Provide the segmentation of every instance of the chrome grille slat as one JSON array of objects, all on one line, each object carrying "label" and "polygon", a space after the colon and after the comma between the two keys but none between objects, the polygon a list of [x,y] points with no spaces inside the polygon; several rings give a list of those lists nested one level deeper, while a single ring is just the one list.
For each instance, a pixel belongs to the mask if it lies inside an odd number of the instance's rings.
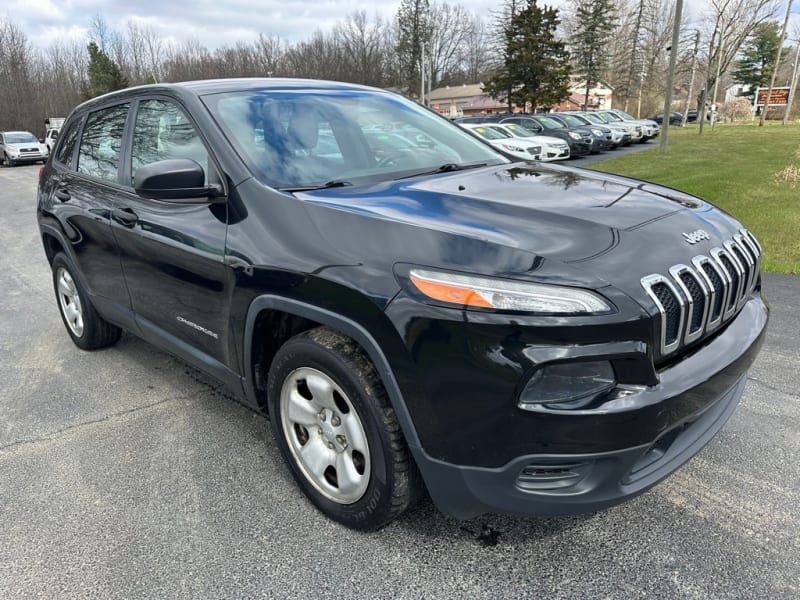
[{"label": "chrome grille slat", "polygon": [[641,283],[645,291],[655,304],[660,317],[660,347],[661,357],[697,340],[734,316],[758,286],[762,252],[760,244],[749,231],[742,229],[731,238],[725,241],[722,246],[712,248],[708,254],[695,256],[690,265],[678,264],[669,269],[669,276],[652,274],[642,278]]}]

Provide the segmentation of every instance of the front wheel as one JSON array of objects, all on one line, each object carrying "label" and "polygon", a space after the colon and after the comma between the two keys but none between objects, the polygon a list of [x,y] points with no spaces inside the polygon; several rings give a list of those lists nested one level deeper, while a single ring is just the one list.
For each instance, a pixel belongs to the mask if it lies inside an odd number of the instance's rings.
[{"label": "front wheel", "polygon": [[327,516],[351,528],[363,530],[377,530],[404,512],[421,494],[421,482],[385,390],[375,369],[362,349],[349,338],[326,327],[320,327],[298,335],[286,342],[276,354],[269,374],[268,399],[273,433],[294,477],[308,498]]}]

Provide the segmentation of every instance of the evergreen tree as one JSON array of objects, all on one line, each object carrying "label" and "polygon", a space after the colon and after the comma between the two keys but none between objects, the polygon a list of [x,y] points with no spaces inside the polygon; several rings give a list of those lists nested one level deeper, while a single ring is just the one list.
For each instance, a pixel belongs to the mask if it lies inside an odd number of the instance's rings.
[{"label": "evergreen tree", "polygon": [[502,33],[505,45],[503,52],[503,63],[492,78],[484,84],[483,88],[491,97],[508,99],[510,108],[513,104],[521,106],[530,103],[534,111],[538,108],[548,108],[569,96],[568,86],[571,69],[568,53],[564,43],[556,38],[556,31],[559,24],[558,10],[548,7],[540,7],[536,0],[529,0],[523,8],[511,16]]},{"label": "evergreen tree", "polygon": [[[767,87],[771,79],[774,64],[780,44],[780,30],[777,22],[766,22],[757,26],[745,43],[739,59],[736,61],[733,76],[734,81],[750,87],[750,91],[741,95],[754,100],[757,87]],[[785,53],[789,48],[784,48]]]},{"label": "evergreen tree", "polygon": [[89,54],[88,78],[82,86],[82,94],[84,101],[109,92],[127,87],[129,82],[124,78],[118,65],[92,40],[87,47]]},{"label": "evergreen tree", "polygon": [[430,42],[430,6],[428,0],[402,0],[396,16],[397,36],[397,44],[396,48],[399,71],[399,76],[406,91],[410,92],[419,88],[421,76],[422,44]]},{"label": "evergreen tree", "polygon": [[588,109],[590,89],[600,80],[606,67],[609,50],[609,45],[617,25],[616,7],[613,0],[576,0],[576,28],[571,37],[571,54],[577,75],[586,80],[586,87],[584,107]]}]

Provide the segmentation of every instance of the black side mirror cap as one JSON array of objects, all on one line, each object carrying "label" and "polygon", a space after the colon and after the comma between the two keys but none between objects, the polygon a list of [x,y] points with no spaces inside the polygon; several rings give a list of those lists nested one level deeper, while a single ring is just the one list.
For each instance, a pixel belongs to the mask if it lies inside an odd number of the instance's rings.
[{"label": "black side mirror cap", "polygon": [[195,160],[185,159],[169,159],[148,164],[137,169],[133,183],[134,189],[139,196],[150,199],[156,199],[187,203],[195,203],[199,200],[212,203],[225,201],[222,185],[215,184],[205,185],[205,174],[202,167]]}]

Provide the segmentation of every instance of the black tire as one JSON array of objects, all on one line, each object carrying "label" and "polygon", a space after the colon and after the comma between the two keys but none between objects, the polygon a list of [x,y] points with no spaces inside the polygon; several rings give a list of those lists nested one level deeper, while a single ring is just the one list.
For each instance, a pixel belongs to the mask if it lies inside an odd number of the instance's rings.
[{"label": "black tire", "polygon": [[16,165],[16,163],[12,160],[9,157],[7,153],[4,153],[4,158],[6,166],[11,167],[17,166]]},{"label": "black tire", "polygon": [[[351,339],[327,327],[320,327],[292,337],[278,350],[270,369],[268,385],[268,401],[272,429],[279,447],[295,479],[308,498],[328,517],[353,529],[371,531],[379,529],[396,518],[416,502],[422,493],[422,483],[381,380],[365,352]],[[350,502],[339,501],[320,487],[320,479],[308,474],[293,448],[295,444],[327,443],[330,455],[346,460],[347,449],[333,448],[332,437],[324,438],[322,428],[298,426],[282,410],[282,393],[297,390],[306,380],[296,380],[299,374],[320,373],[338,387],[344,397],[333,395],[339,407],[340,401],[353,409],[368,443],[367,457],[361,459],[369,466],[361,483],[366,486],[361,496]],[[336,422],[337,413],[332,411],[326,436]],[[324,471],[334,468],[332,483],[338,487],[338,474],[333,466],[328,466]],[[356,443],[351,446],[351,462],[356,456]],[[353,417],[342,410],[341,419]],[[319,417],[314,408],[309,408],[309,414]],[[308,399],[309,407],[313,406],[313,399]],[[312,395],[306,384],[305,393]]]},{"label": "black tire", "polygon": [[[75,345],[84,350],[93,350],[103,348],[114,344],[119,340],[122,332],[120,328],[109,323],[99,316],[88,295],[75,275],[76,270],[68,257],[63,253],[57,253],[54,258],[52,264],[52,274],[55,294],[58,308],[67,331]],[[80,327],[76,321],[75,313],[80,314]]]}]

